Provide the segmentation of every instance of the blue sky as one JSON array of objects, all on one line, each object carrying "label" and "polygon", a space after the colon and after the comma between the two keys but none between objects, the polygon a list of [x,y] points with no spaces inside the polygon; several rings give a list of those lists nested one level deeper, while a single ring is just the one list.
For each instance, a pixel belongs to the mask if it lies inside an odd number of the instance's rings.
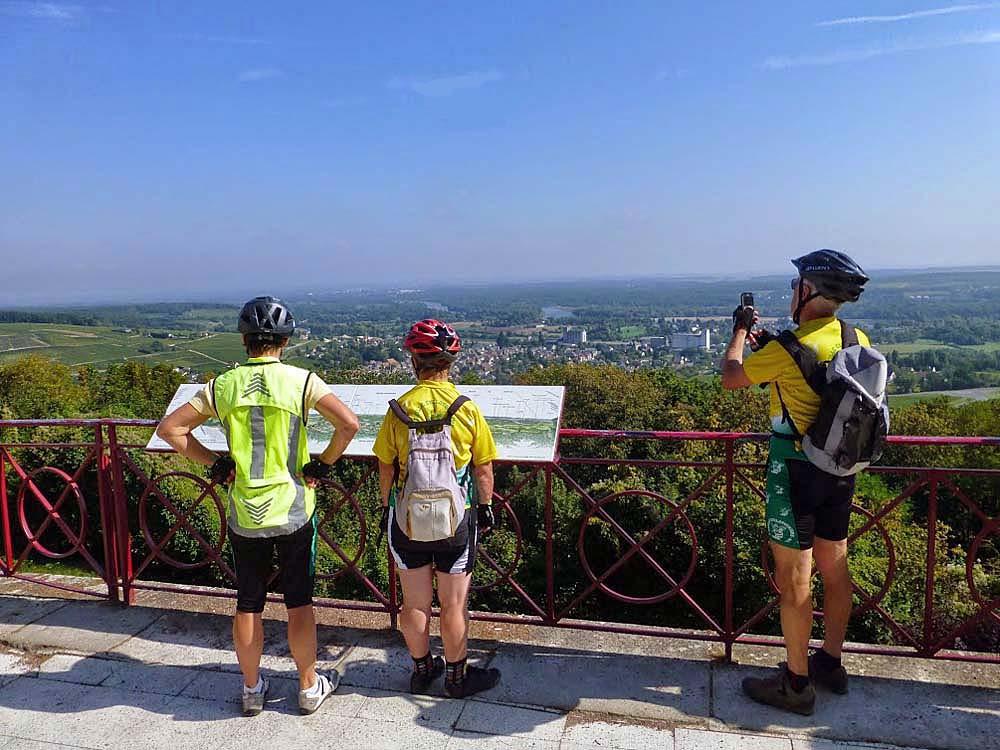
[{"label": "blue sky", "polygon": [[1000,221],[1000,3],[896,2],[630,2],[390,3],[221,1],[71,3],[0,0],[0,244],[8,303],[127,297],[174,298],[220,290],[338,288],[356,285],[705,273],[733,275],[786,270],[788,257],[822,245],[845,249],[870,268],[996,263]]}]

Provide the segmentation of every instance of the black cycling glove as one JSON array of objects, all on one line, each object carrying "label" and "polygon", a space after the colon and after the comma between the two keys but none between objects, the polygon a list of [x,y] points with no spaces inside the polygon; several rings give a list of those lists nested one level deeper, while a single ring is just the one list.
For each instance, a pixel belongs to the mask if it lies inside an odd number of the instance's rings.
[{"label": "black cycling glove", "polygon": [[777,337],[769,331],[765,330],[760,330],[753,333],[753,341],[749,343],[751,350],[756,352],[761,349]]},{"label": "black cycling glove", "polygon": [[477,526],[480,532],[484,533],[490,531],[495,525],[495,518],[491,504],[477,504]]},{"label": "black cycling glove", "polygon": [[390,509],[388,505],[386,505],[381,507],[381,515],[379,523],[379,532],[376,539],[376,547],[380,547],[384,537],[388,532]]},{"label": "black cycling glove", "polygon": [[323,480],[329,478],[332,470],[332,465],[323,462],[317,459],[313,459],[304,465],[302,469],[302,474],[304,478],[315,480]]},{"label": "black cycling glove", "polygon": [[738,329],[743,329],[750,333],[754,322],[754,317],[755,311],[753,307],[745,306],[740,306],[735,309],[733,313],[733,328],[734,334]]},{"label": "black cycling glove", "polygon": [[221,484],[228,484],[230,477],[236,470],[236,461],[229,455],[217,458],[208,471],[208,476],[214,483]]}]

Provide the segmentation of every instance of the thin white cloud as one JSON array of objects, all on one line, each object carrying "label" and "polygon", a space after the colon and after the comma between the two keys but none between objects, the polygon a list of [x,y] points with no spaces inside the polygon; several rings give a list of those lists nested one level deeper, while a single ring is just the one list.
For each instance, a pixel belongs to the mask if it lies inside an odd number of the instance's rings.
[{"label": "thin white cloud", "polygon": [[79,18],[83,13],[83,8],[79,5],[49,2],[41,2],[25,0],[9,0],[0,4],[0,11],[6,15],[58,21],[69,21]]},{"label": "thin white cloud", "polygon": [[398,77],[390,79],[387,83],[388,88],[407,90],[425,97],[446,97],[461,91],[478,89],[487,84],[502,80],[503,74],[495,70],[477,71],[443,77]]},{"label": "thin white cloud", "polygon": [[273,67],[260,68],[245,70],[239,74],[238,79],[241,82],[256,82],[284,77],[284,73],[281,69]]},{"label": "thin white cloud", "polygon": [[894,15],[879,15],[846,17],[819,22],[815,25],[821,27],[861,24],[892,23],[930,17],[972,12],[997,8],[999,3],[977,3],[953,5],[939,8],[915,11]]},{"label": "thin white cloud", "polygon": [[859,48],[847,48],[816,55],[792,56],[775,56],[767,58],[761,65],[764,69],[775,70],[812,66],[826,66],[861,61],[884,56],[921,51],[934,50],[973,45],[995,44],[1000,42],[1000,31],[984,31],[943,39],[904,42],[888,45]]}]

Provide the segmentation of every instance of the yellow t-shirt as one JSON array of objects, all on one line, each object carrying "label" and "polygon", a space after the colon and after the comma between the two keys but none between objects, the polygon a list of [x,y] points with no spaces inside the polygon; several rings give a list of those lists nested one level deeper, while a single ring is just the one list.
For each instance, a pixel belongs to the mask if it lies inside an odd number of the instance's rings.
[{"label": "yellow t-shirt", "polygon": [[[329,386],[314,372],[308,379],[305,395],[305,407],[310,410],[315,408],[316,403],[331,392]],[[213,381],[209,381],[205,386],[192,397],[188,403],[200,414],[207,417],[216,416],[215,406],[212,400],[212,385]],[[275,357],[260,357],[248,359],[248,363],[273,362],[281,361]]]},{"label": "yellow t-shirt", "polygon": [[[820,397],[810,388],[791,356],[778,341],[774,340],[758,351],[747,357],[743,365],[746,376],[753,384],[770,383],[770,414],[773,430],[790,435],[794,431],[784,420],[776,386],[780,387],[781,396],[799,433],[804,434],[816,419],[820,404]],[[815,352],[820,362],[829,362],[841,347],[842,338],[840,322],[832,316],[806,322],[793,331],[801,343]],[[870,342],[867,334],[857,330],[860,345],[869,346]]]},{"label": "yellow t-shirt", "polygon": [[[452,421],[451,437],[456,469],[460,470],[471,461],[477,466],[496,460],[498,452],[490,429],[478,406],[470,401],[459,408]],[[396,400],[413,421],[429,421],[444,418],[448,408],[460,395],[452,382],[421,380],[418,384]],[[408,452],[408,428],[389,410],[384,418],[373,447],[373,452],[383,464],[392,464],[398,458],[401,471],[400,481],[404,481]]]}]

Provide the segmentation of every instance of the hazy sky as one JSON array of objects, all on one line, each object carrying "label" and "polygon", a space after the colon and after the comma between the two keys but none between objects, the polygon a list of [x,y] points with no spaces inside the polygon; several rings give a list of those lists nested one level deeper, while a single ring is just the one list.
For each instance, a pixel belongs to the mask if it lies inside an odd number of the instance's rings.
[{"label": "hazy sky", "polygon": [[873,267],[1000,263],[1000,3],[892,2],[459,2],[278,2],[259,0],[66,3],[0,0],[0,304],[127,296],[161,298],[220,289],[340,288],[365,282],[412,285],[465,279],[494,280],[785,270],[788,256],[821,246],[841,247]]}]

